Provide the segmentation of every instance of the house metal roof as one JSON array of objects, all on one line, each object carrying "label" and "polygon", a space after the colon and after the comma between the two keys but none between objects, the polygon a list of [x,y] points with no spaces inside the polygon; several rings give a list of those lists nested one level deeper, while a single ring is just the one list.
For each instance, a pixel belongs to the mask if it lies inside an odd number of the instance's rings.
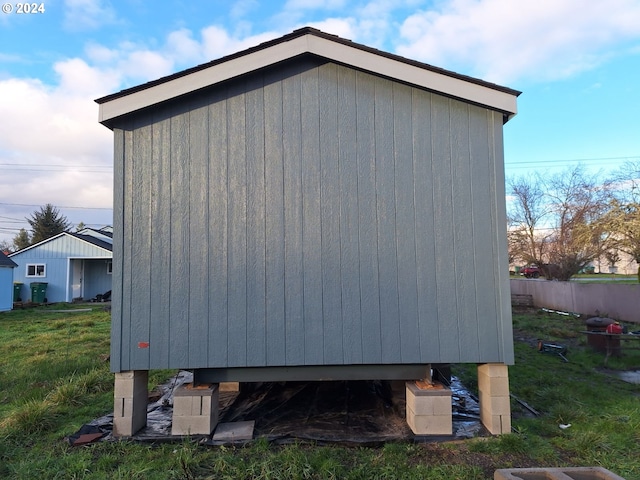
[{"label": "house metal roof", "polygon": [[508,120],[517,113],[516,98],[521,92],[505,87],[422,63],[347,40],[306,26],[284,36],[234,54],[143,84],[97,99],[99,106],[99,121],[111,129],[113,119],[139,110],[289,59],[308,54],[319,56],[355,68],[400,81],[502,112]]}]

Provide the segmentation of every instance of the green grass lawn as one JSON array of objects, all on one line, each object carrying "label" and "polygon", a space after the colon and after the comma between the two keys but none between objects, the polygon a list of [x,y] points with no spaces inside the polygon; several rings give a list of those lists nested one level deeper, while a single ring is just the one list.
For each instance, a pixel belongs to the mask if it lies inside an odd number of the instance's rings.
[{"label": "green grass lawn", "polygon": [[[63,439],[91,420],[111,411],[113,378],[106,360],[109,350],[109,314],[98,307],[90,312],[56,313],[51,306],[0,313],[0,479],[163,479],[167,478],[254,479],[313,479],[336,478],[359,479],[491,479],[496,468],[548,466],[602,466],[627,479],[640,479],[640,387],[620,381],[611,372],[602,370],[603,355],[591,352],[578,332],[583,329],[581,321],[570,317],[529,312],[514,314],[516,365],[509,367],[511,392],[541,414],[536,417],[514,400],[512,406],[514,434],[458,442],[418,444],[390,443],[378,448],[327,446],[299,443],[278,447],[260,439],[245,447],[205,447],[191,441],[152,444],[127,441],[101,442],[82,447],[71,447]],[[630,352],[621,358],[610,358],[609,370],[640,369],[640,352]],[[568,345],[568,364],[556,355],[539,353],[536,347],[538,339]],[[476,385],[476,365],[456,365],[454,371],[472,391]],[[150,377],[150,387],[162,381],[167,372],[156,372]],[[561,430],[559,424],[572,426]]]}]

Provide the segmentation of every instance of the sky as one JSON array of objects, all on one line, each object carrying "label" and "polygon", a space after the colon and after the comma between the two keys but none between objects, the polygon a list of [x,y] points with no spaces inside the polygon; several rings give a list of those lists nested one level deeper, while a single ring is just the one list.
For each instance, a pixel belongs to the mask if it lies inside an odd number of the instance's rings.
[{"label": "sky", "polygon": [[605,175],[628,161],[640,161],[640,0],[353,0],[225,1],[211,0],[50,0],[26,4],[11,1],[2,4],[0,15],[0,241],[11,241],[20,228],[30,229],[25,219],[46,203],[55,204],[74,226],[81,222],[95,228],[112,224],[113,132],[98,123],[98,108],[95,99],[250,47],[307,26],[398,55],[519,90],[518,114],[504,126],[506,177],[558,171],[580,164]]}]

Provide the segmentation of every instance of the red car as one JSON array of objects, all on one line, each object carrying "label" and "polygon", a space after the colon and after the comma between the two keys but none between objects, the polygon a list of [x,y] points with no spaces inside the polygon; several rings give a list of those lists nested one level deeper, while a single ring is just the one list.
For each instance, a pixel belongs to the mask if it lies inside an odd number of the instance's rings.
[{"label": "red car", "polygon": [[541,273],[541,272],[538,266],[534,265],[530,265],[523,268],[520,273],[526,277],[527,278],[539,278]]}]

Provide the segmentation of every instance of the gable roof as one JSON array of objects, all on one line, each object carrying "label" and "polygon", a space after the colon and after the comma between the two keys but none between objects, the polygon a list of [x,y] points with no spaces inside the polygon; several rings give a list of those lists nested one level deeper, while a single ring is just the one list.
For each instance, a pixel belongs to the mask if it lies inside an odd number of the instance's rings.
[{"label": "gable roof", "polygon": [[5,255],[4,252],[0,251],[0,267],[5,267],[14,268],[18,266],[16,263]]},{"label": "gable roof", "polygon": [[121,116],[269,66],[290,59],[307,54],[315,55],[368,72],[404,82],[458,99],[483,106],[503,113],[507,120],[517,113],[516,98],[521,92],[385,52],[332,35],[310,27],[305,27],[279,38],[261,44],[257,46],[168,76],[97,99],[99,106],[99,122],[112,129],[112,121]]},{"label": "gable roof", "polygon": [[67,232],[63,232],[44,240],[38,243],[25,248],[9,255],[11,257],[21,254],[29,250],[34,249],[46,243],[50,242],[63,236],[67,236],[75,238],[79,240],[93,245],[109,252],[112,252],[112,243],[94,237],[90,235],[84,235],[75,233]]}]

